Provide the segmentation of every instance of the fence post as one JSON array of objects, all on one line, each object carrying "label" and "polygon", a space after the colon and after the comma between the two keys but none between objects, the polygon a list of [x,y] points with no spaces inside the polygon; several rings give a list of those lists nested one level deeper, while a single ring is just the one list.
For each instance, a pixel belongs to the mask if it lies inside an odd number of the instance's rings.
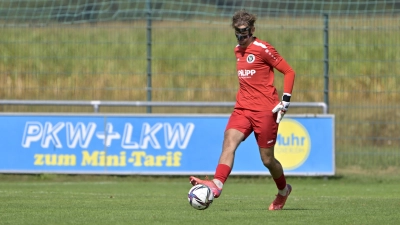
[{"label": "fence post", "polygon": [[329,111],[329,14],[325,13],[324,16],[324,40],[324,102],[326,103],[327,107],[327,114]]},{"label": "fence post", "polygon": [[[147,0],[146,2],[147,14],[147,89],[147,101],[152,101],[152,70],[151,72],[152,66],[152,55],[151,51],[152,47],[152,37],[151,30],[152,32],[151,4],[151,0]],[[151,113],[153,111],[152,110],[151,106],[147,106],[147,113]]]}]

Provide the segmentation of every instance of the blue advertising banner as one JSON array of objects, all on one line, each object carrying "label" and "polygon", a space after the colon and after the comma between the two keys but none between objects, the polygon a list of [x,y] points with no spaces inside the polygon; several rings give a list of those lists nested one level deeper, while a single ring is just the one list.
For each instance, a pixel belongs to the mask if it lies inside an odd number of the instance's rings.
[{"label": "blue advertising banner", "polygon": [[[142,115],[82,114],[70,115],[48,114],[0,114],[0,173],[57,173],[80,174],[158,174],[185,175],[214,174],[222,147],[223,135],[229,115],[154,115],[150,114]],[[335,170],[334,155],[334,115],[287,115],[280,124],[275,151],[276,156],[282,164],[287,175],[334,175]],[[237,149],[235,164],[231,174],[256,175],[269,175],[268,171],[262,164],[254,136],[250,135]]]}]

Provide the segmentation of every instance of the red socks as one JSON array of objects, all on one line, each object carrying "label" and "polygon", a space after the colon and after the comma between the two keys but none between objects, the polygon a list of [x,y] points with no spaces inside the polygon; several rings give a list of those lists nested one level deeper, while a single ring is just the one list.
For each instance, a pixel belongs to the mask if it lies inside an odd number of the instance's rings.
[{"label": "red socks", "polygon": [[284,174],[282,174],[279,178],[275,179],[274,180],[278,189],[281,190],[285,188],[286,186],[286,180]]},{"label": "red socks", "polygon": [[214,177],[214,179],[218,179],[219,180],[224,184],[230,174],[232,169],[228,165],[224,164],[218,164]]}]

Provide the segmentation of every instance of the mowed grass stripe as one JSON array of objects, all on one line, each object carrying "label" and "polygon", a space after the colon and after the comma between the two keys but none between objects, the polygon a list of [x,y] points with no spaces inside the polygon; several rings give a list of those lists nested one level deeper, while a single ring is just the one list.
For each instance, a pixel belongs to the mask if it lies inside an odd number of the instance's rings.
[{"label": "mowed grass stripe", "polygon": [[17,175],[14,180],[9,177],[0,180],[0,224],[182,224],[318,224],[396,224],[398,219],[397,213],[400,206],[400,192],[397,188],[400,184],[400,179],[391,177],[390,179],[360,176],[336,178],[326,180],[321,178],[288,178],[294,189],[283,211],[273,212],[267,210],[276,193],[274,184],[270,178],[251,178],[233,177],[229,179],[220,198],[216,199],[209,209],[202,211],[191,208],[187,201],[187,192],[190,186],[186,177],[170,178],[138,177],[112,178],[105,176],[101,178],[80,180],[80,175],[66,181],[64,176],[57,176],[42,181],[32,177],[27,181],[19,181]]}]

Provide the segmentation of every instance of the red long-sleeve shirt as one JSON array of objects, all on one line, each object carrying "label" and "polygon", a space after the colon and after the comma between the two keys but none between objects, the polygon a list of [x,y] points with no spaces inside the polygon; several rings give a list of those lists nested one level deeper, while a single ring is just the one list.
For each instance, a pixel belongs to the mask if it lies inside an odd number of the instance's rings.
[{"label": "red long-sleeve shirt", "polygon": [[276,69],[284,75],[284,88],[283,93],[292,93],[295,76],[295,72],[279,53],[275,49],[274,47],[267,42],[256,38],[247,48],[243,48],[238,45],[234,50],[237,61],[237,73],[239,81],[239,89],[236,98],[236,103],[235,108],[252,110],[255,111],[261,111],[272,110],[280,101],[277,90],[274,85],[274,68]]}]

